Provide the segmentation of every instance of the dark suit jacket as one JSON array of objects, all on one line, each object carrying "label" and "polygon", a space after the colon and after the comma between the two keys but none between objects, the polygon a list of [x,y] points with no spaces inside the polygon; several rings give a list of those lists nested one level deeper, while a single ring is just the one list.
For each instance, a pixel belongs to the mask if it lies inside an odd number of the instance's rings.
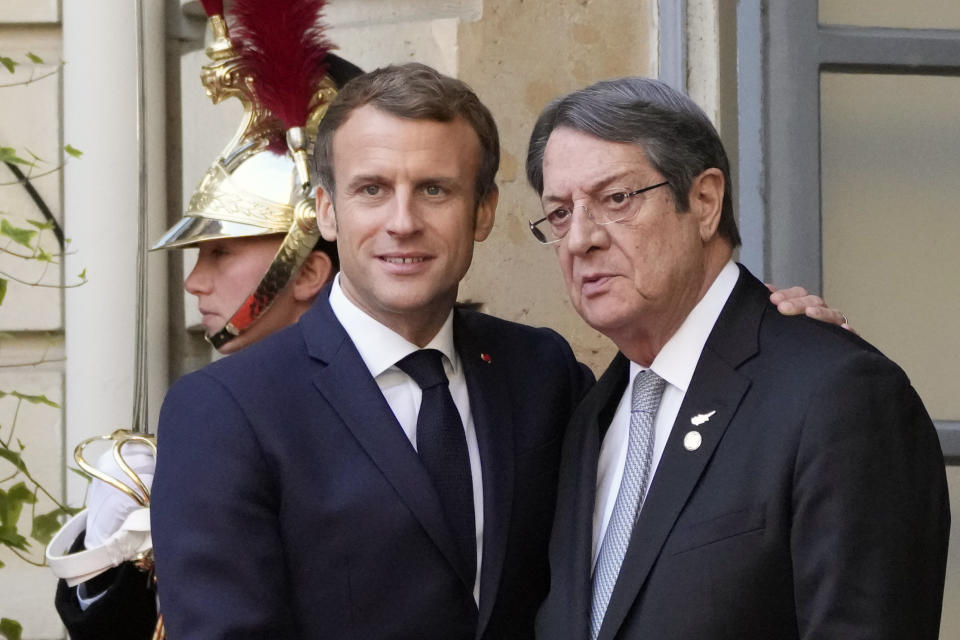
[{"label": "dark suit jacket", "polygon": [[465,373],[480,452],[483,482],[484,536],[479,609],[472,598],[473,581],[454,570],[455,543],[444,522],[439,500],[417,455],[330,306],[326,289],[298,324],[177,382],[168,393],[160,418],[158,464],[153,488],[152,519],[160,600],[169,636],[178,640],[234,638],[457,639],[532,638],[534,614],[549,585],[546,549],[553,515],[562,431],[591,379],[560,335],[461,310],[455,314],[454,339]]},{"label": "dark suit jacket", "polygon": [[[56,608],[72,640],[151,640],[157,619],[155,594],[150,576],[136,568],[132,562],[125,562],[87,582],[88,594],[101,593],[103,594],[85,610],[81,610],[77,596],[77,587],[68,587],[64,580],[59,579],[55,599]],[[82,533],[72,546],[71,552],[84,550]]]},{"label": "dark suit jacket", "polygon": [[[706,343],[638,519],[600,634],[600,639],[715,640],[786,640],[797,638],[937,639],[949,527],[949,514],[942,455],[932,423],[903,371],[868,344],[842,329],[800,317],[782,317],[768,301],[767,290],[741,266],[741,277]],[[619,354],[575,414],[564,446],[556,520],[551,543],[552,588],[537,620],[538,637],[548,640],[589,638],[592,524],[599,446],[628,378],[628,361]],[[682,442],[692,429],[702,433],[702,447],[688,452]],[[694,427],[692,417],[716,410],[708,421]]]}]

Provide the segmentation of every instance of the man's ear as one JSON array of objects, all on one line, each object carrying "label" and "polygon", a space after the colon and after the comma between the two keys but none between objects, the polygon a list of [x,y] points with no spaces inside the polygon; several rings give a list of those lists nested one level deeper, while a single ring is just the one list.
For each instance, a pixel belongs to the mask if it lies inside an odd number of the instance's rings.
[{"label": "man's ear", "polygon": [[725,184],[723,173],[718,168],[708,168],[695,178],[690,190],[690,211],[698,217],[701,241],[706,242],[715,237],[721,216]]},{"label": "man's ear", "polygon": [[306,258],[295,278],[292,287],[294,299],[298,302],[311,303],[317,294],[333,275],[333,269],[330,257],[322,251],[314,250]]},{"label": "man's ear", "polygon": [[499,190],[494,184],[491,189],[484,197],[478,205],[475,220],[474,241],[481,242],[487,238],[492,229],[495,219],[495,214],[499,196]]},{"label": "man's ear", "polygon": [[316,205],[318,224],[322,237],[326,240],[332,242],[336,241],[336,233],[337,229],[335,212],[333,206],[332,197],[323,189],[317,186],[316,195]]}]

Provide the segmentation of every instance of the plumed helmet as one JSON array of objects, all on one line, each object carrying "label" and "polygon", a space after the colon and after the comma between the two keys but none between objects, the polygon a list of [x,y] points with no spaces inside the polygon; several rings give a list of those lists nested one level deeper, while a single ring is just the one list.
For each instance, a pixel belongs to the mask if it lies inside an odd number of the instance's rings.
[{"label": "plumed helmet", "polygon": [[232,97],[240,100],[244,111],[238,130],[207,171],[191,197],[183,217],[162,235],[152,249],[188,248],[204,241],[284,233],[284,242],[257,288],[248,297],[224,328],[207,339],[217,348],[244,331],[261,316],[292,278],[319,239],[313,192],[307,167],[308,146],[337,89],[362,70],[331,53],[319,19],[325,0],[234,0],[230,34],[224,17],[222,0],[203,0],[214,38],[206,52],[211,61],[203,67],[201,77],[207,93],[215,104]]}]

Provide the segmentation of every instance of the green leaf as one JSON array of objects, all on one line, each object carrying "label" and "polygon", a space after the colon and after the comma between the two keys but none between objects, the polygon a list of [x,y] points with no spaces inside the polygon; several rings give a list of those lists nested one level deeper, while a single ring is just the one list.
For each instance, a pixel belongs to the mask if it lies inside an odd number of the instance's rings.
[{"label": "green leaf", "polygon": [[11,147],[0,147],[0,162],[4,162],[16,164],[20,164],[30,166],[35,166],[35,164],[18,156],[15,149]]},{"label": "green leaf", "polygon": [[26,470],[26,466],[19,454],[5,447],[0,448],[0,458],[4,458],[20,471],[25,472]]},{"label": "green leaf", "polygon": [[16,227],[10,224],[5,218],[0,221],[0,235],[7,236],[17,243],[29,248],[33,248],[31,242],[37,232],[33,230]]},{"label": "green leaf", "polygon": [[58,508],[48,513],[40,515],[34,517],[31,532],[31,537],[44,545],[48,544],[54,535],[61,527],[61,516],[70,515],[69,511]]},{"label": "green leaf", "polygon": [[0,635],[2,635],[5,640],[21,640],[22,634],[22,625],[16,621],[8,618],[0,618]]},{"label": "green leaf", "polygon": [[44,221],[44,222],[33,220],[27,220],[27,222],[42,231],[45,230],[50,230],[54,228],[54,221],[52,220]]},{"label": "green leaf", "polygon": [[33,527],[30,531],[30,537],[44,545],[49,544],[53,537],[60,529],[60,524],[59,513],[46,513],[41,516],[38,516],[33,519]]},{"label": "green leaf", "polygon": [[21,452],[26,448],[22,441],[18,438],[17,439],[17,443],[19,448]]},{"label": "green leaf", "polygon": [[3,562],[1,560],[0,562],[0,568],[3,568],[5,566]]},{"label": "green leaf", "polygon": [[2,304],[4,298],[7,290],[8,280],[4,278],[0,278],[0,304]]},{"label": "green leaf", "polygon": [[30,149],[26,147],[24,147],[25,152],[34,160],[42,163],[45,162],[41,157],[36,154]]},{"label": "green leaf", "polygon": [[44,249],[38,247],[36,256],[33,257],[37,260],[43,262],[53,263],[54,261],[53,256],[45,251]]},{"label": "green leaf", "polygon": [[85,268],[78,274],[78,278],[82,280],[86,280],[86,268]]},{"label": "green leaf", "polygon": [[17,532],[17,524],[25,504],[35,504],[38,498],[28,489],[24,483],[20,482],[12,487],[6,492],[0,489],[0,541],[7,545],[24,551],[29,545],[29,541]]},{"label": "green leaf", "polygon": [[9,394],[32,404],[43,404],[55,408],[60,408],[60,405],[50,400],[44,395],[28,395],[15,391],[13,391]]},{"label": "green leaf", "polygon": [[23,536],[16,531],[15,527],[8,527],[5,525],[0,526],[0,544],[22,551],[29,551],[29,541]]},{"label": "green leaf", "polygon": [[67,469],[72,472],[76,474],[82,478],[88,481],[92,481],[93,479],[91,475],[79,468],[73,467],[68,466]]},{"label": "green leaf", "polygon": [[15,68],[19,63],[8,57],[0,56],[0,63],[11,73],[15,73]]},{"label": "green leaf", "polygon": [[80,158],[83,154],[83,152],[69,144],[64,146],[64,151],[73,157]]},{"label": "green leaf", "polygon": [[29,489],[24,482],[20,482],[10,488],[6,493],[7,499],[29,504],[36,504],[37,499],[33,492],[29,490]]},{"label": "green leaf", "polygon": [[31,52],[29,52],[25,55],[27,55],[28,59],[35,64],[43,64],[44,62],[42,58]]}]

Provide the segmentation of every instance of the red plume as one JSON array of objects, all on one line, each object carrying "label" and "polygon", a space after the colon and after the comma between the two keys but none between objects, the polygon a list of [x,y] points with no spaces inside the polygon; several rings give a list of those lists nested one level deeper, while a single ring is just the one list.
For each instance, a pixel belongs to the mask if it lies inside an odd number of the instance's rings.
[{"label": "red plume", "polygon": [[287,129],[305,125],[308,117],[311,98],[326,71],[325,59],[330,46],[323,33],[324,27],[319,21],[326,0],[235,0],[232,13],[237,22],[232,31],[234,43],[253,80],[254,91],[259,102],[279,118]]},{"label": "red plume", "polygon": [[223,14],[223,0],[200,0],[201,3],[205,11],[208,16],[221,15]]}]

